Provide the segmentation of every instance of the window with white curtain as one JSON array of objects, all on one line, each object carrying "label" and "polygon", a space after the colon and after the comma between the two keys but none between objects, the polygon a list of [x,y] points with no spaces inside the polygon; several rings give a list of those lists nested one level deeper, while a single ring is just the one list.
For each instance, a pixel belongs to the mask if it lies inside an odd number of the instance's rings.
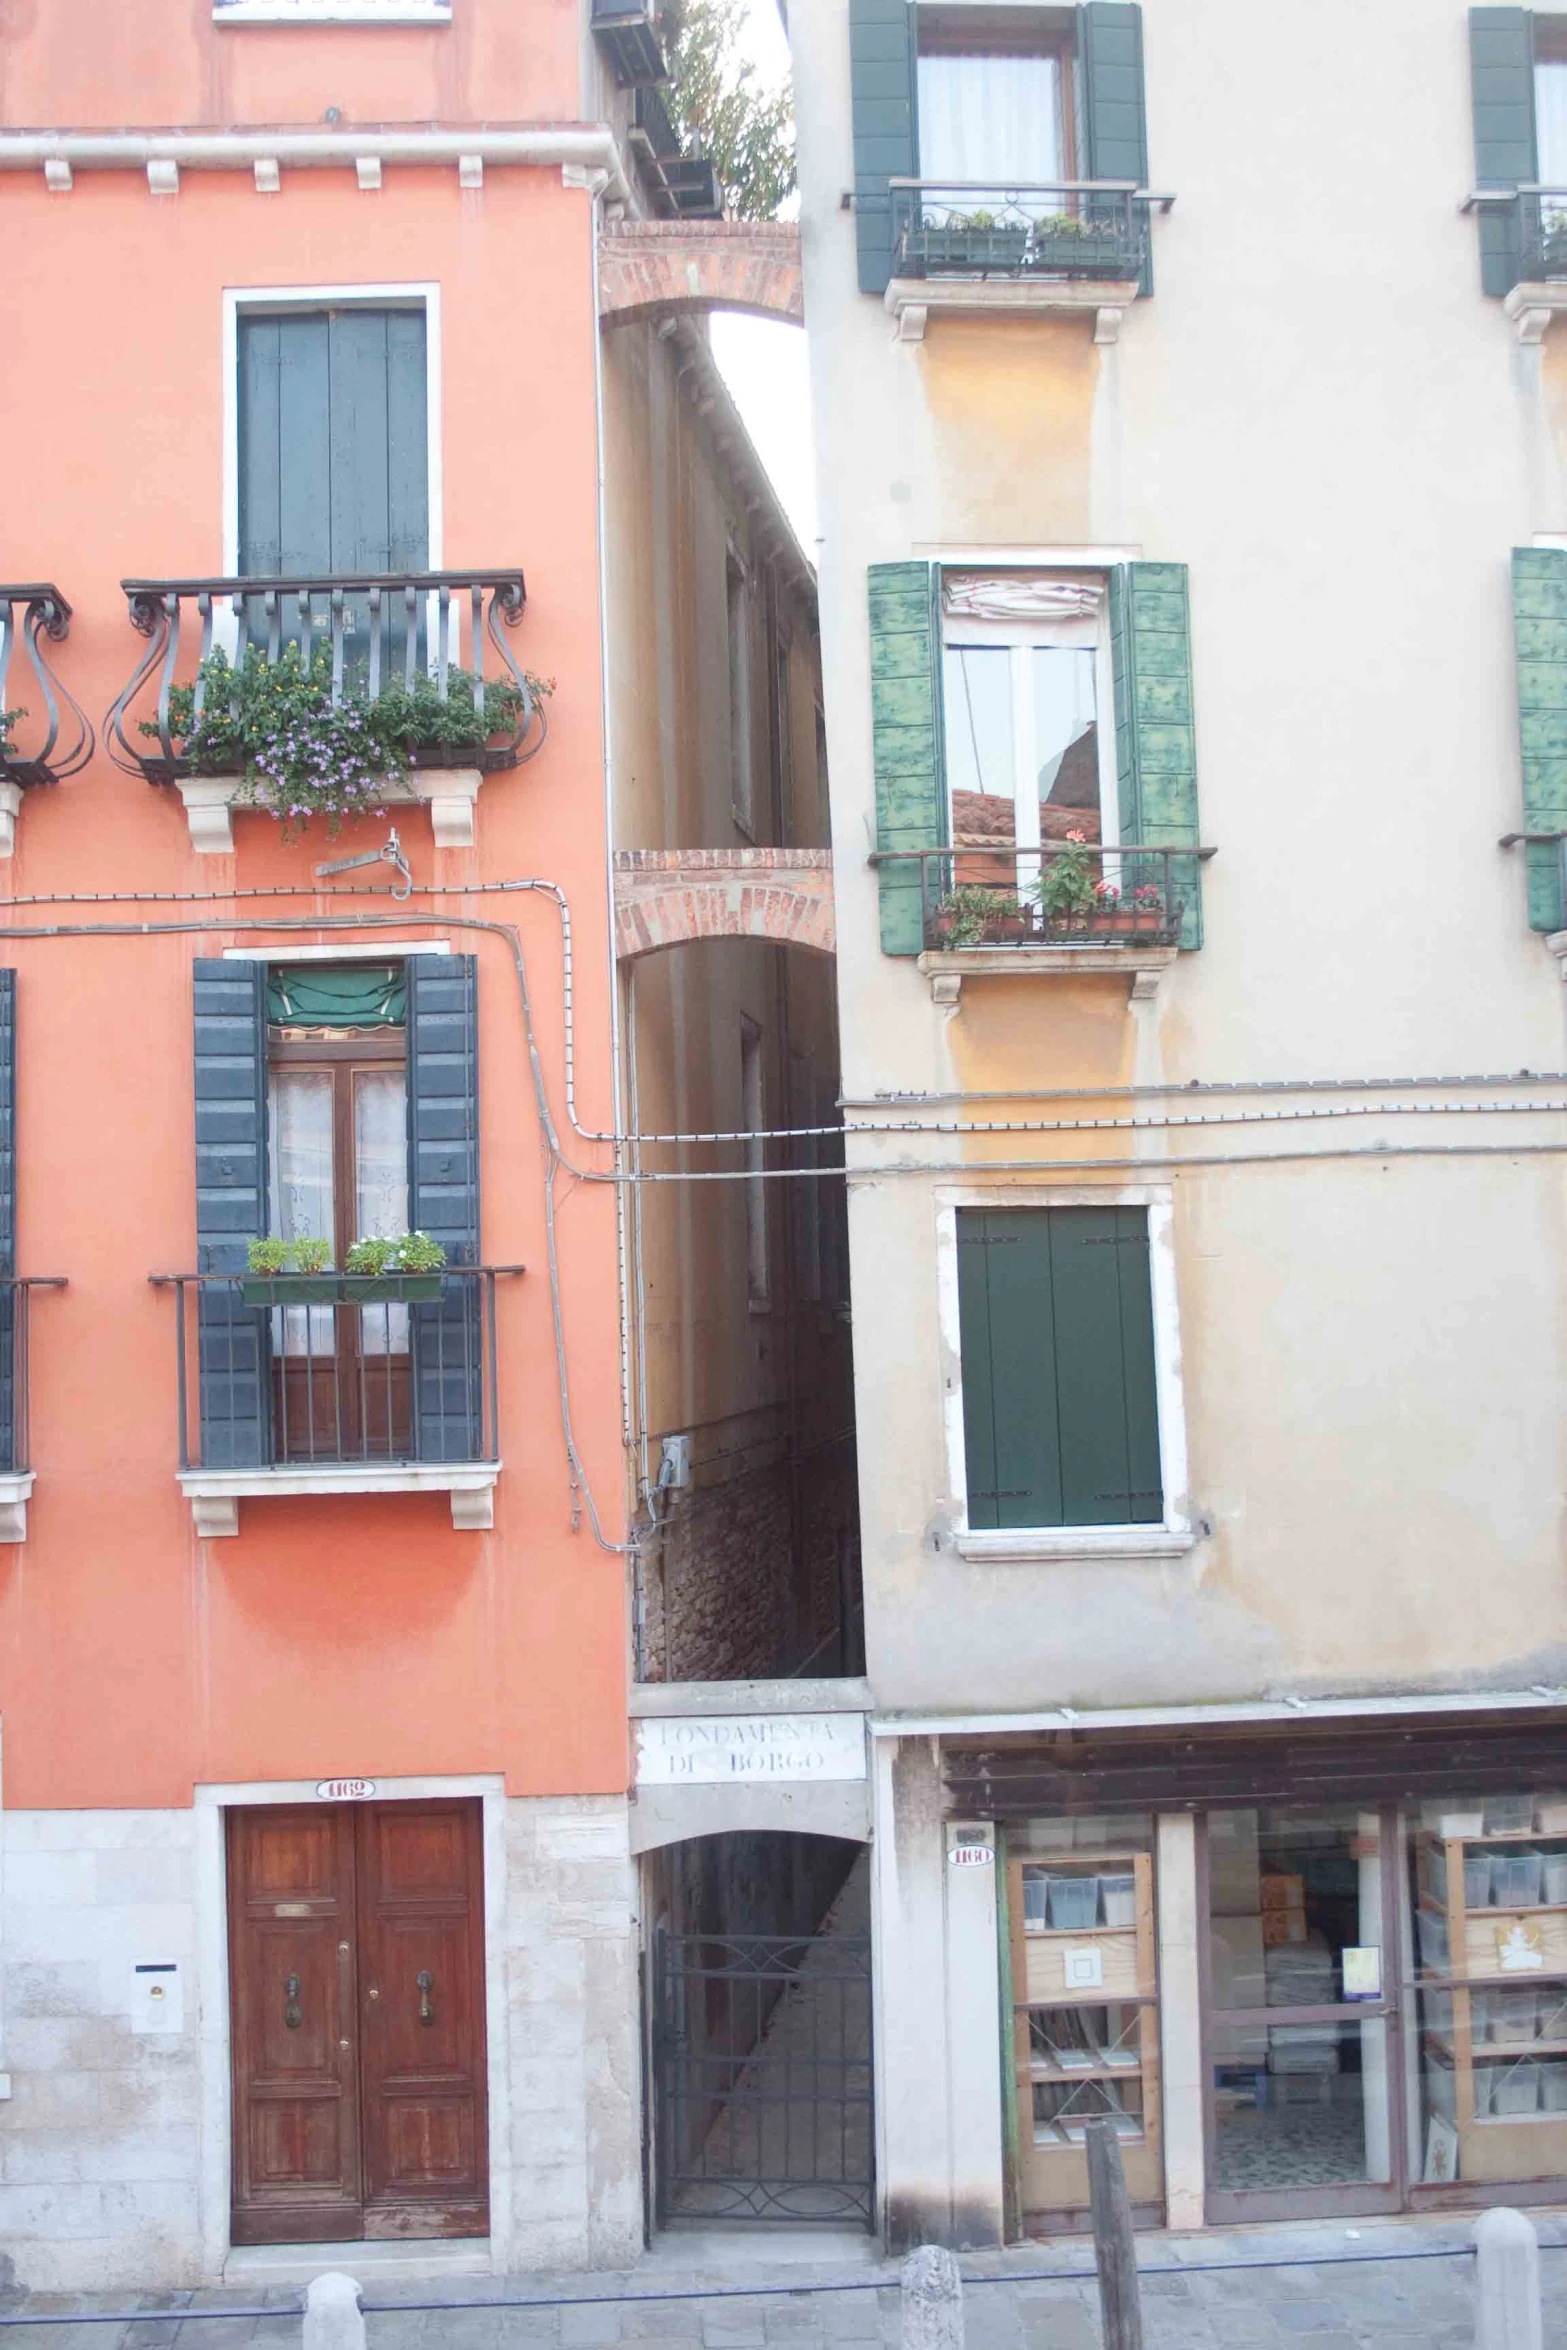
[{"label": "window with white curtain", "polygon": [[919,175],[925,181],[1016,187],[1057,182],[1071,176],[1069,39],[1056,22],[1059,12],[1047,9],[964,5],[919,8],[917,76]]},{"label": "window with white curtain", "polygon": [[1541,185],[1555,189],[1567,188],[1567,56],[1539,60],[1535,67],[1535,99],[1538,179]]}]

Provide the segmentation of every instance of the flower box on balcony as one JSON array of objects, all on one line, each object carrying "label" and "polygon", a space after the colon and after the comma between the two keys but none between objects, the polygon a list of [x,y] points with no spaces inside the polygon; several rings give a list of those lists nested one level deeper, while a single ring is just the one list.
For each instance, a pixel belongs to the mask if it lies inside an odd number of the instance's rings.
[{"label": "flower box on balcony", "polygon": [[1023,266],[1029,242],[1027,226],[998,225],[955,220],[947,222],[927,221],[910,234],[909,259],[921,262],[927,269],[971,273],[989,269],[1015,272]]},{"label": "flower box on balcony", "polygon": [[262,1307],[340,1302],[361,1305],[390,1302],[430,1302],[441,1298],[443,1277],[440,1272],[357,1275],[329,1271],[320,1274],[298,1273],[243,1276],[240,1292],[246,1305]]},{"label": "flower box on balcony", "polygon": [[1126,237],[1108,224],[1104,228],[1036,229],[1028,255],[1029,266],[1041,272],[1077,275],[1128,277],[1136,274],[1140,262],[1128,249]]}]

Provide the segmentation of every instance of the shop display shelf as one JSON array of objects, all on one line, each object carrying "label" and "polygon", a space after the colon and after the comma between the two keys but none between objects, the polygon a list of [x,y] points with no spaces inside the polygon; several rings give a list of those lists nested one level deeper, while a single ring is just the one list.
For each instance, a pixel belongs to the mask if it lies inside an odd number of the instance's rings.
[{"label": "shop display shelf", "polygon": [[[1511,2042],[1495,2042],[1472,2039],[1468,2052],[1473,2062],[1490,2061],[1512,2062],[1524,2057],[1567,2056],[1567,2040],[1538,2040]],[[1456,2059],[1458,2052],[1456,2038],[1426,2027],[1420,2036],[1451,2059]]]}]

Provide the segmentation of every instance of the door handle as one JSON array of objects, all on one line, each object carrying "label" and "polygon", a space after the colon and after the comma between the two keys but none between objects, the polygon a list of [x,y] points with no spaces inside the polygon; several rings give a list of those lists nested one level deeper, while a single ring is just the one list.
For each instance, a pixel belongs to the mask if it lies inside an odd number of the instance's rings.
[{"label": "door handle", "polygon": [[295,1974],[291,1974],[285,1979],[284,1992],[284,2027],[292,2031],[300,2029],[302,2018],[300,2003],[300,1978]]},{"label": "door handle", "polygon": [[432,2025],[434,2020],[432,2000],[433,1978],[429,1969],[422,1969],[418,1974],[416,1980],[419,1993],[419,2019],[422,2025]]}]

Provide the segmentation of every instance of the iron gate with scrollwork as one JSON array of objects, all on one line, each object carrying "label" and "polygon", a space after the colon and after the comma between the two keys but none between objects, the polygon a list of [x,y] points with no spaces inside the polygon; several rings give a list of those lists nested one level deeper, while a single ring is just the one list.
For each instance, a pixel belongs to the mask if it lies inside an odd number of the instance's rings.
[{"label": "iron gate with scrollwork", "polygon": [[653,2038],[659,2223],[757,2219],[874,2224],[874,2154],[870,1937],[833,1931],[813,1936],[671,1934],[661,1930],[654,1947]]}]

